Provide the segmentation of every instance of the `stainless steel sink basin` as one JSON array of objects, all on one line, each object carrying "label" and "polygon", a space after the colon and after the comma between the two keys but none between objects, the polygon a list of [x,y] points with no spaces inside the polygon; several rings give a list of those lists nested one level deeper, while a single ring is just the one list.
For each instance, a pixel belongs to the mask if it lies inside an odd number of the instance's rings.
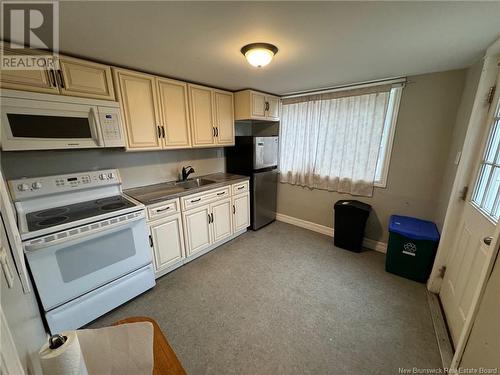
[{"label": "stainless steel sink basin", "polygon": [[197,178],[195,179],[190,180],[175,182],[175,186],[181,187],[185,189],[188,189],[195,188],[215,183],[216,182],[208,179],[201,178]]}]

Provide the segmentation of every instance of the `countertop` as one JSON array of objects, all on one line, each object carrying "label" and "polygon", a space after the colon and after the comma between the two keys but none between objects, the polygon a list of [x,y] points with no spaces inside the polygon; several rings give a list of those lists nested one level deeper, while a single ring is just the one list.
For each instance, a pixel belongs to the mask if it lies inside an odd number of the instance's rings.
[{"label": "countertop", "polygon": [[173,182],[168,182],[150,185],[124,190],[124,193],[133,198],[146,205],[160,202],[166,200],[180,197],[229,185],[242,181],[249,180],[248,176],[239,175],[227,173],[217,173],[201,176],[196,176],[196,178],[201,178],[215,181],[214,183],[197,187],[186,189],[180,187],[176,187]]}]

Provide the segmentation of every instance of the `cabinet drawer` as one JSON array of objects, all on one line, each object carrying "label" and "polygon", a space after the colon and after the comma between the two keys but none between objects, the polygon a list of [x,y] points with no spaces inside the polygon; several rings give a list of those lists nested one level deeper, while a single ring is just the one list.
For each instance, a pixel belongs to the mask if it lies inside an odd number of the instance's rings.
[{"label": "cabinet drawer", "polygon": [[179,199],[172,200],[166,201],[156,204],[147,207],[148,215],[148,220],[154,220],[171,215],[172,214],[180,212]]},{"label": "cabinet drawer", "polygon": [[188,196],[181,198],[182,209],[185,210],[205,204],[216,200],[225,198],[230,196],[230,186],[229,186],[218,189],[216,189],[201,193]]},{"label": "cabinet drawer", "polygon": [[232,185],[232,194],[234,195],[247,192],[249,191],[249,181],[243,181],[245,182],[237,183]]}]

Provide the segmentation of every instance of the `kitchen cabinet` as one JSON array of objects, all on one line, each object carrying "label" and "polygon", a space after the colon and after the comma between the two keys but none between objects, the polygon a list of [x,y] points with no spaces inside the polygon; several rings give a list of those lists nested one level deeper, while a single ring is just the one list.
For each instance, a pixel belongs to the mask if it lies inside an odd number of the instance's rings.
[{"label": "kitchen cabinet", "polygon": [[179,262],[185,257],[184,252],[184,243],[182,227],[182,220],[180,214],[175,214],[150,223],[150,228],[151,240],[153,248],[155,271],[157,273]]},{"label": "kitchen cabinet", "polygon": [[279,121],[280,117],[280,97],[251,90],[244,90],[234,93],[235,120],[254,120]]},{"label": "kitchen cabinet", "polygon": [[233,94],[228,92],[218,90],[214,90],[215,123],[216,129],[216,143],[219,145],[235,145],[234,130],[234,113]]},{"label": "kitchen cabinet", "polygon": [[232,199],[228,198],[211,204],[211,220],[213,235],[213,243],[218,242],[228,237],[233,233],[231,211],[231,200]]},{"label": "kitchen cabinet", "polygon": [[184,227],[185,241],[188,256],[200,251],[208,247],[213,243],[212,238],[210,210],[210,204],[192,209],[182,214]]},{"label": "kitchen cabinet", "polygon": [[112,81],[111,68],[105,65],[65,56],[59,56],[59,70],[2,70],[0,80],[0,84],[2,88],[72,96],[110,100],[115,100],[114,90]]},{"label": "kitchen cabinet", "polygon": [[115,100],[115,96],[112,79],[111,69],[109,66],[79,59],[62,56],[59,58],[60,70],[56,72],[58,85],[60,90],[60,93],[64,95],[77,96],[108,100]]},{"label": "kitchen cabinet", "polygon": [[214,89],[204,86],[188,84],[191,123],[192,131],[192,143],[193,147],[208,147],[234,145],[234,115],[233,94],[229,92]]},{"label": "kitchen cabinet", "polygon": [[191,146],[189,110],[188,106],[187,89],[187,84],[183,82],[157,77],[159,111],[161,119],[163,146],[164,149],[186,148]]},{"label": "kitchen cabinet", "polygon": [[55,83],[55,76],[53,75],[53,71],[43,70],[2,70],[0,76],[0,87],[6,89],[10,89],[45,93],[56,94],[60,93],[58,87]]},{"label": "kitchen cabinet", "polygon": [[247,228],[250,224],[250,201],[249,192],[233,196],[232,201],[233,225],[233,231],[236,232]]},{"label": "kitchen cabinet", "polygon": [[155,76],[122,69],[113,69],[113,75],[117,90],[117,94],[122,110],[123,122],[125,125],[127,136],[127,149],[132,151],[137,150],[154,150],[163,149],[162,136],[158,111],[158,103]]}]

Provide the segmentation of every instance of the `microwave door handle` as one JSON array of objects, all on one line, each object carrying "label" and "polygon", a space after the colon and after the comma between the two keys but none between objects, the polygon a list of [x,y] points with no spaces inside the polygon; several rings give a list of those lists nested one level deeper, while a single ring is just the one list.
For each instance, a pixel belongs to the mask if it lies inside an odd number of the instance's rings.
[{"label": "microwave door handle", "polygon": [[91,105],[90,109],[93,125],[94,133],[96,140],[97,144],[100,148],[104,146],[103,141],[99,119],[96,109],[96,107],[92,106]]},{"label": "microwave door handle", "polygon": [[[136,217],[117,223],[99,227],[85,232],[81,232],[77,234],[70,236],[58,239],[48,242],[25,245],[24,248],[25,252],[31,252],[43,249],[49,247],[56,246],[66,242],[79,241],[77,240],[88,239],[88,237],[98,237],[102,232],[117,228],[126,226],[135,221],[143,219],[145,215],[137,215]],[[88,226],[95,225],[93,224],[88,224]]]}]

